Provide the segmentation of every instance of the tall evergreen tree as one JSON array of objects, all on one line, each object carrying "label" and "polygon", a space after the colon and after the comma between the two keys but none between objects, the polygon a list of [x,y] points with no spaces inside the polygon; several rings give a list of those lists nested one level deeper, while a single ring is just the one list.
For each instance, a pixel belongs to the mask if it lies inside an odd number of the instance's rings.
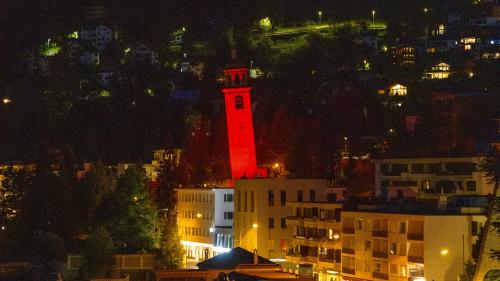
[{"label": "tall evergreen tree", "polygon": [[145,184],[143,177],[139,168],[135,166],[130,166],[118,180],[115,190],[108,196],[102,204],[99,212],[101,215],[97,221],[97,225],[103,226],[110,230],[114,241],[121,244],[126,250],[135,251],[153,248],[154,236],[154,232],[155,206],[149,196],[149,192]]},{"label": "tall evergreen tree", "polygon": [[177,229],[176,217],[174,212],[169,212],[161,228],[161,235],[158,252],[158,256],[159,266],[164,269],[176,269],[181,268],[183,262],[184,252],[180,240]]}]

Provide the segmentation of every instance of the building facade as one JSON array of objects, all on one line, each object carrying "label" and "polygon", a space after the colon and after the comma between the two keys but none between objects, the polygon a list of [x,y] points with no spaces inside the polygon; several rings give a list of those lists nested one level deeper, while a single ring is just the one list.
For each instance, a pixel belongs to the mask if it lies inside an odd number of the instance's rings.
[{"label": "building facade", "polygon": [[229,188],[185,188],[181,189],[176,189],[177,195],[178,233],[186,252],[186,258],[198,261],[210,258],[220,253],[228,252],[233,246],[233,234],[232,230],[233,218],[233,189]]},{"label": "building facade", "polygon": [[441,213],[437,215],[429,214],[416,214],[386,213],[374,211],[344,211],[341,218],[342,222],[342,276],[344,280],[392,280],[396,281],[411,280],[457,280],[464,271],[464,263],[472,259],[472,246],[476,241],[481,228],[487,218],[483,215],[470,215]]},{"label": "building facade", "polygon": [[485,195],[492,194],[494,185],[488,181],[483,172],[480,171],[478,165],[482,161],[483,157],[451,157],[449,158],[409,158],[387,159],[376,159],[372,160],[375,165],[375,192],[377,196],[385,198],[389,201],[401,199],[412,199],[417,200],[432,199],[436,200],[441,195]]},{"label": "building facade", "polygon": [[287,217],[286,221],[288,237],[287,241],[288,249],[286,256],[287,263],[283,264],[289,272],[295,273],[300,275],[312,266],[312,270],[318,281],[341,281],[341,218],[342,204],[321,202],[322,203],[310,202],[290,202],[285,205],[291,208],[292,213]]},{"label": "building facade", "polygon": [[326,180],[312,179],[296,179],[274,178],[267,178],[265,179],[241,180],[236,180],[234,185],[235,199],[234,206],[235,210],[234,223],[235,246],[239,246],[248,250],[258,249],[259,254],[274,261],[284,261],[287,251],[288,251],[286,218],[292,213],[292,207],[285,204],[288,202],[326,202],[327,184]]}]

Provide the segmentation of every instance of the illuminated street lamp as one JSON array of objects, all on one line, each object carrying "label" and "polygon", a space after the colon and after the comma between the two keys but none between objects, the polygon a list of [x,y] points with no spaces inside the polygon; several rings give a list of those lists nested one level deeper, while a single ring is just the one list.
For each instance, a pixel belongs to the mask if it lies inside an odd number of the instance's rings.
[{"label": "illuminated street lamp", "polygon": [[11,103],[11,99],[7,98],[4,98],[3,100],[3,104],[7,104]]},{"label": "illuminated street lamp", "polygon": [[372,15],[372,24],[374,24],[375,10],[373,10],[371,11]]},{"label": "illuminated street lamp", "polygon": [[248,231],[252,229],[256,229],[258,228],[258,224],[257,223],[253,223],[252,226],[252,228],[246,229],[244,229],[240,232],[239,237],[239,244],[240,248],[241,246],[242,242],[241,244],[242,235],[243,233]]},{"label": "illuminated street lamp", "polygon": [[201,213],[197,213],[196,216],[199,220],[202,216],[202,214]]},{"label": "illuminated street lamp", "polygon": [[427,13],[428,12],[428,8],[426,6],[424,9],[424,13]]},{"label": "illuminated street lamp", "polygon": [[321,26],[321,21],[322,11],[318,11],[319,23]]}]

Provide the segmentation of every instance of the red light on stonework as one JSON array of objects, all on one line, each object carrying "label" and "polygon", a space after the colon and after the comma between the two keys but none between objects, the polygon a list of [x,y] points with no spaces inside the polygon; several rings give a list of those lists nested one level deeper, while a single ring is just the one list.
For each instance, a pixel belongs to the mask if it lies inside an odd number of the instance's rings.
[{"label": "red light on stonework", "polygon": [[250,94],[251,88],[247,86],[246,82],[247,76],[247,68],[233,68],[224,70],[226,86],[222,91],[224,95],[225,99],[227,126],[232,177],[234,179],[249,178],[253,178],[257,176],[257,170],[255,146]]}]

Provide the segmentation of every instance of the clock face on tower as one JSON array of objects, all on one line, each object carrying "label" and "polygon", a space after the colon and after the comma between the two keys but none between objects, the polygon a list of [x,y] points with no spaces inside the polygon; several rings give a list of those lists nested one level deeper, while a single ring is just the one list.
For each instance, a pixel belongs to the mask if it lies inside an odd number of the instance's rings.
[{"label": "clock face on tower", "polygon": [[224,70],[225,82],[225,86],[222,90],[225,98],[226,115],[228,135],[231,169],[233,179],[250,178],[254,178],[257,174],[257,169],[255,149],[253,125],[251,106],[251,99],[250,95],[251,89],[247,83],[247,68],[230,68]]}]

